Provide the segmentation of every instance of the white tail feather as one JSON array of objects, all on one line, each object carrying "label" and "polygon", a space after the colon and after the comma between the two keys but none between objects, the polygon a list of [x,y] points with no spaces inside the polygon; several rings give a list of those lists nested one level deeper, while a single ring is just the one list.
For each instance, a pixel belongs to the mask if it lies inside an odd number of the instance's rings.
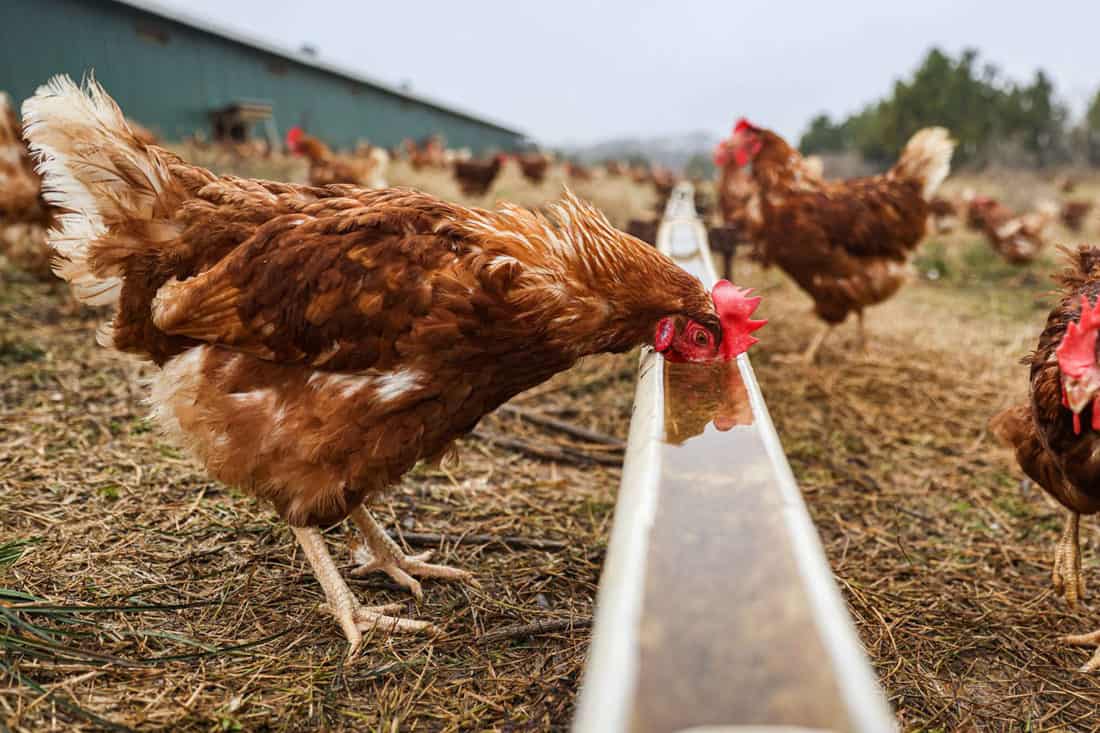
[{"label": "white tail feather", "polygon": [[46,201],[70,212],[59,217],[59,227],[50,233],[49,242],[59,256],[54,271],[69,283],[78,299],[92,305],[110,305],[119,302],[123,276],[119,267],[95,265],[92,253],[97,243],[107,234],[111,222],[151,215],[152,205],[169,180],[168,170],[157,152],[140,143],[134,135],[118,106],[94,79],[87,80],[83,89],[66,76],[60,74],[38,89],[23,105],[24,133],[33,154],[39,159],[38,169],[43,177],[43,195]]},{"label": "white tail feather", "polygon": [[927,200],[931,198],[950,172],[950,162],[956,143],[950,136],[948,130],[942,127],[929,127],[918,131],[907,143],[891,173],[895,178],[914,179],[921,183],[923,197]]}]

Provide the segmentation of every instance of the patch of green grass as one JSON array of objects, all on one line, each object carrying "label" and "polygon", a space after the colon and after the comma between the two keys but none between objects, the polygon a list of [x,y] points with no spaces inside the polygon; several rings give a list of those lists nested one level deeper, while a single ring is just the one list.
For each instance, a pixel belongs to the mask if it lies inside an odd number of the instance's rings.
[{"label": "patch of green grass", "polygon": [[116,501],[120,496],[120,487],[113,484],[97,487],[96,492],[99,496],[110,501]]},{"label": "patch of green grass", "polygon": [[8,566],[13,564],[21,558],[26,551],[28,547],[38,542],[39,538],[30,538],[17,540],[0,544],[0,568]]}]

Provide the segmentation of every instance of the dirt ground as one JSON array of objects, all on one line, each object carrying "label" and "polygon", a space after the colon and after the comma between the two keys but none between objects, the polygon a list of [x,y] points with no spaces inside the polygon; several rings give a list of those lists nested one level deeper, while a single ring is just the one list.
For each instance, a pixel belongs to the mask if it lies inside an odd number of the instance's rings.
[{"label": "dirt ground", "polygon": [[[145,421],[140,365],[94,345],[94,313],[73,305],[64,289],[0,270],[0,579],[0,728],[14,731],[127,729],[188,731],[409,730],[561,730],[567,728],[586,651],[592,608],[619,479],[614,447],[583,441],[506,413],[491,416],[463,446],[461,466],[448,472],[417,469],[379,509],[378,518],[410,538],[409,549],[435,548],[439,560],[475,571],[481,588],[427,581],[422,605],[382,576],[352,582],[364,602],[404,601],[407,614],[444,626],[439,638],[376,636],[352,664],[341,665],[345,642],[330,618],[318,611],[321,592],[287,528],[251,499],[214,483]],[[735,280],[760,288],[769,325],[752,357],[775,421],[867,649],[905,731],[1094,730],[1100,679],[1076,672],[1092,650],[1063,647],[1056,637],[1100,627],[1090,599],[1074,612],[1050,592],[1051,551],[1065,518],[1062,510],[1029,484],[985,428],[988,416],[1025,395],[1026,371],[1017,361],[1032,347],[1049,305],[1047,276],[1056,257],[1020,269],[1001,264],[976,235],[962,233],[927,241],[915,265],[921,276],[891,301],[868,312],[871,352],[860,353],[852,324],[836,331],[813,368],[781,364],[772,357],[801,348],[816,328],[807,300],[779,273],[740,264]],[[629,421],[636,357],[594,358],[516,400],[515,404],[623,439]],[[1085,519],[1086,581],[1097,581],[1093,525]],[[992,193],[1023,188],[1019,181],[958,181]],[[328,532],[330,547],[340,559],[349,531],[343,525]],[[530,455],[565,450],[568,462]],[[519,447],[492,442],[503,435],[523,442]],[[1041,195],[1047,183],[1027,181]]]}]

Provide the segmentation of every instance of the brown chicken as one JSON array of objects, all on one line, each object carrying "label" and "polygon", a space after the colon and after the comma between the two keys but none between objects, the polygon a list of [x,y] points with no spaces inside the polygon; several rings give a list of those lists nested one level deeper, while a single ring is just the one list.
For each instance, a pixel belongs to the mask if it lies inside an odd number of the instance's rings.
[{"label": "brown chicken", "polygon": [[47,244],[46,232],[54,223],[55,211],[41,198],[41,182],[22,137],[22,126],[6,94],[0,93],[0,254],[19,269],[41,279],[53,279],[51,268],[52,251]]},{"label": "brown chicken", "polygon": [[[763,225],[758,188],[749,170],[734,164],[724,145],[720,145],[715,151],[714,162],[719,171],[718,190],[718,210],[724,224],[738,239],[753,243],[754,248],[758,250],[759,234]],[[763,252],[755,251],[755,258],[761,260]]]},{"label": "brown chicken", "polygon": [[1071,231],[1078,233],[1082,232],[1087,217],[1092,210],[1094,205],[1092,201],[1086,200],[1071,200],[1063,203],[1060,213],[1060,218],[1064,226]]},{"label": "brown chicken", "polygon": [[437,135],[431,135],[419,145],[412,139],[405,139],[402,145],[408,160],[412,168],[417,171],[432,168],[446,168],[446,149],[442,139]]},{"label": "brown chicken", "polygon": [[498,154],[488,161],[474,160],[456,160],[453,164],[454,177],[463,193],[468,196],[477,197],[486,196],[500,172],[506,156],[502,154]]},{"label": "brown chicken", "polygon": [[341,156],[334,154],[328,146],[317,138],[307,134],[299,127],[293,127],[287,132],[286,141],[288,150],[293,154],[305,156],[310,162],[309,178],[311,185],[322,186],[333,184],[350,184],[374,188],[385,187],[384,173],[388,162],[388,153],[380,148],[373,148],[368,156]]},{"label": "brown chicken", "polygon": [[1010,264],[1026,264],[1033,261],[1046,245],[1046,229],[1053,220],[1058,208],[1053,203],[1045,202],[1034,211],[1019,215],[1000,202],[987,196],[973,196],[968,203],[968,226],[982,232],[993,249]]},{"label": "brown chicken", "polygon": [[858,317],[863,338],[863,309],[891,297],[907,279],[909,258],[925,234],[931,197],[947,175],[954,144],[945,128],[922,129],[908,142],[894,168],[882,175],[860,179],[825,181],[811,174],[799,154],[775,133],[742,120],[735,126],[733,136],[725,142],[730,165],[742,167],[751,162],[754,181],[759,190],[760,210],[759,240],[765,262],[778,264],[815,300],[815,312],[827,325],[811,342],[801,358],[810,363],[829,331],[854,311]]},{"label": "brown chicken", "polygon": [[365,630],[425,631],[430,624],[388,615],[394,607],[362,607],[342,578],[318,529],[350,517],[367,539],[356,575],[380,569],[420,596],[416,575],[465,580],[470,574],[405,555],[364,508],[420,460],[440,460],[487,412],[592,353],[624,351],[647,342],[673,362],[731,358],[752,344],[756,301],[723,282],[710,295],[702,284],[653,248],[614,229],[599,212],[570,196],[550,208],[552,219],[509,205],[495,211],[460,207],[408,189],[365,190],[346,185],[312,187],[216,176],[132,135],[116,103],[93,81],[83,91],[66,77],[56,77],[24,105],[28,141],[42,162],[48,196],[71,210],[50,240],[62,260],[57,271],[88,304],[113,305],[117,313],[98,338],[106,346],[138,355],[160,367],[151,384],[155,418],[192,451],[214,478],[266,499],[292,527],[354,652]]},{"label": "brown chicken", "polygon": [[567,177],[571,180],[577,182],[587,182],[593,180],[594,177],[591,169],[581,164],[570,161],[564,162],[564,170]]},{"label": "brown chicken", "polygon": [[550,163],[550,157],[542,153],[525,153],[517,156],[516,159],[518,165],[524,178],[536,186],[540,185],[544,182]]},{"label": "brown chicken", "polygon": [[[1053,586],[1073,607],[1084,592],[1080,561],[1079,515],[1100,512],[1100,354],[1097,349],[1097,336],[1100,331],[1100,248],[1083,245],[1069,255],[1069,266],[1056,278],[1061,286],[1061,299],[1050,314],[1035,351],[1025,360],[1030,366],[1030,401],[999,412],[991,421],[992,430],[1015,451],[1017,461],[1024,472],[1070,512],[1064,534],[1055,549]],[[1100,632],[1064,638],[1069,644],[1100,645]],[[1082,669],[1088,672],[1100,670],[1100,648]]]}]

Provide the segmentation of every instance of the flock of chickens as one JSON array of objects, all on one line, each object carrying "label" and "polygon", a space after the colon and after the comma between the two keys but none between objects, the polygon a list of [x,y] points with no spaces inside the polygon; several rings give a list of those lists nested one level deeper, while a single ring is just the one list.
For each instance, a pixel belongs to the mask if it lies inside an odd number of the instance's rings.
[{"label": "flock of chickens", "polygon": [[[586,356],[649,345],[671,362],[721,362],[748,350],[764,322],[751,319],[760,299],[722,280],[711,292],[655,249],[611,226],[602,214],[569,194],[541,214],[505,204],[494,210],[467,208],[416,191],[383,187],[390,152],[367,146],[342,156],[298,127],[287,133],[287,147],[310,162],[309,186],[213,175],[166,150],[126,119],[102,87],[57,77],[25,102],[22,124],[7,103],[0,128],[2,226],[32,229],[57,255],[53,267],[82,302],[113,309],[98,336],[101,344],[152,362],[160,368],[151,388],[155,419],[201,461],[211,476],[271,502],[300,544],[354,653],[367,631],[425,632],[431,623],[393,615],[397,606],[362,606],[341,576],[318,529],[350,517],[363,535],[352,551],[358,574],[382,570],[420,598],[419,576],[474,582],[469,573],[403,554],[366,508],[419,461],[443,461],[486,413]],[[963,218],[1011,262],[1028,261],[1040,250],[1051,207],[1018,216],[997,202],[970,193],[957,202],[936,195],[948,173],[955,142],[943,127],[918,131],[889,172],[862,179],[832,180],[773,132],[741,120],[716,152],[720,213],[765,266],[778,266],[811,296],[824,327],[799,358],[812,362],[830,328],[895,294],[907,278],[910,259],[929,228]],[[1059,280],[1064,292],[1031,359],[1030,400],[993,418],[993,430],[1015,448],[1022,469],[1072,512],[1055,558],[1054,583],[1072,604],[1081,596],[1078,514],[1100,511],[1100,248],[1080,247]],[[552,159],[539,152],[474,161],[430,138],[400,151],[414,167],[450,167],[465,193],[484,196],[504,164],[514,161],[531,182],[542,183]],[[666,195],[676,181],[670,173],[610,163],[606,175],[632,175]],[[1071,229],[1088,213],[1086,204],[1071,201],[1060,214]],[[567,163],[570,177],[583,180],[589,170]],[[1100,632],[1069,641],[1100,644]],[[1085,669],[1100,668],[1100,650]]]}]

